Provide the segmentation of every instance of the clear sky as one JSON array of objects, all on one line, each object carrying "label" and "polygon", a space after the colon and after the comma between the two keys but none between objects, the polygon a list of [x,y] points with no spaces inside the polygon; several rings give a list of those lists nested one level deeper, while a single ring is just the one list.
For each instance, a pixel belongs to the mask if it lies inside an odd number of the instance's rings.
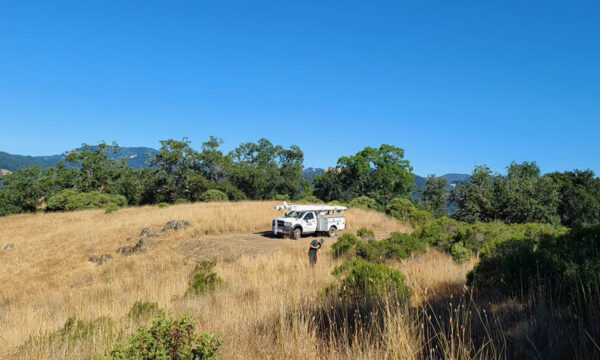
[{"label": "clear sky", "polygon": [[79,146],[82,142],[117,141],[121,146],[159,146],[159,139],[189,137],[197,147],[211,135],[224,138],[226,151],[243,142],[265,137],[285,147],[295,143],[305,151],[305,166],[325,167],[336,163],[337,157],[386,142],[404,148],[417,174],[470,172],[475,164],[485,164],[500,172],[511,161],[536,160],[543,171],[589,168],[600,174],[600,1],[568,1],[357,1],[271,1],[104,1],[4,1],[0,6],[0,151],[34,155],[54,154]]}]

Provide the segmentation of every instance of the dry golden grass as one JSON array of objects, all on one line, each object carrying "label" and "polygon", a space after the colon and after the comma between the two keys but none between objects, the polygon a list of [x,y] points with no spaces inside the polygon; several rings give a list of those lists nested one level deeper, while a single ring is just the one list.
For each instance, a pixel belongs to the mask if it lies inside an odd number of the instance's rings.
[{"label": "dry golden grass", "polygon": [[[109,315],[125,333],[133,331],[132,324],[122,322],[123,317],[136,300],[154,301],[172,313],[191,312],[202,329],[223,334],[226,344],[222,351],[224,358],[248,358],[249,353],[261,357],[289,357],[301,347],[306,351],[313,349],[313,355],[303,353],[302,357],[322,357],[313,334],[297,334],[293,337],[295,344],[285,342],[275,347],[268,346],[257,336],[255,327],[306,299],[314,298],[319,290],[331,281],[331,270],[333,266],[325,255],[316,269],[308,268],[306,258],[307,239],[296,241],[263,237],[258,233],[270,229],[270,220],[279,213],[272,209],[273,202],[242,202],[234,203],[184,204],[161,209],[154,207],[127,208],[107,215],[101,210],[12,216],[0,218],[0,246],[12,241],[14,248],[0,253],[0,356],[9,354],[18,358],[84,358],[105,350],[116,338],[109,336],[101,336],[70,347],[53,345],[43,341],[43,334],[60,328],[70,315],[85,320]],[[201,257],[226,259],[218,264],[217,271],[228,287],[204,297],[182,297],[187,287],[187,277],[198,257],[191,256],[190,244],[201,248]],[[353,209],[346,213],[350,231],[365,226],[379,234],[388,234],[393,231],[410,231],[410,226],[379,213]],[[148,253],[128,257],[114,254],[114,250],[120,246],[134,243],[143,227],[152,227],[158,231],[170,219],[187,219],[192,225],[184,230],[167,232],[148,240]],[[111,253],[114,260],[100,266],[88,262],[89,255]],[[23,347],[23,343],[31,336],[33,340]]]}]

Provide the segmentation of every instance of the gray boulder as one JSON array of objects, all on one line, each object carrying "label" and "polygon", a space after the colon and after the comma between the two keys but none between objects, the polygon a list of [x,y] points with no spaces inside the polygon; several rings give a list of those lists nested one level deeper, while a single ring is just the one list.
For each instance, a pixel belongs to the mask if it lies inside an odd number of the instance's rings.
[{"label": "gray boulder", "polygon": [[163,232],[171,230],[176,230],[190,226],[189,222],[185,220],[170,220],[162,229],[161,231]]},{"label": "gray boulder", "polygon": [[6,251],[7,250],[14,248],[14,244],[10,242],[6,244],[3,249],[4,250]]},{"label": "gray boulder", "polygon": [[124,255],[131,255],[139,253],[143,253],[147,251],[146,244],[146,238],[147,237],[143,236],[138,239],[138,241],[135,245],[131,246],[123,246],[117,249],[115,252]]},{"label": "gray boulder", "polygon": [[140,236],[144,237],[153,237],[158,236],[158,235],[154,229],[150,227],[146,228],[143,228],[141,231]]}]

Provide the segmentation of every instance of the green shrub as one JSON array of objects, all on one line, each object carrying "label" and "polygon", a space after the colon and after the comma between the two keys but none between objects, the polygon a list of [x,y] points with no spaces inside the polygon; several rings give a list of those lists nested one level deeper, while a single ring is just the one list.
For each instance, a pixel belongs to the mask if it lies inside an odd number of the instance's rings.
[{"label": "green shrub", "polygon": [[561,300],[566,304],[574,304],[579,307],[583,306],[590,301],[590,294],[596,292],[600,285],[600,263],[599,259],[600,251],[600,225],[576,228],[564,233],[546,234],[536,237],[527,236],[531,228],[525,229],[526,236],[501,242],[487,252],[482,254],[480,261],[468,275],[468,283],[482,290],[497,292],[508,296],[512,295],[525,294],[538,285],[547,287],[557,300]]},{"label": "green shrub", "polygon": [[195,330],[195,325],[188,315],[184,315],[174,319],[160,313],[149,328],[142,326],[124,342],[118,343],[105,355],[105,359],[116,360],[135,360],[142,359],[165,360],[193,360],[216,359],[216,355],[223,342],[211,333],[203,333],[196,335]]},{"label": "green shrub", "polygon": [[273,200],[280,201],[289,201],[290,199],[289,195],[287,194],[276,194],[273,198]]},{"label": "green shrub", "polygon": [[212,290],[219,288],[223,285],[222,279],[218,277],[216,273],[212,271],[216,263],[209,261],[204,261],[197,265],[196,265],[194,269],[190,275],[190,280],[188,284],[188,289],[185,295],[198,295],[206,292]]},{"label": "green shrub", "polygon": [[473,252],[469,249],[464,247],[461,242],[457,242],[452,245],[451,252],[452,257],[454,261],[460,264],[466,261],[471,258]]},{"label": "green shrub", "polygon": [[108,214],[113,212],[119,209],[119,206],[117,204],[110,202],[105,207],[105,213]]},{"label": "green shrub", "polygon": [[169,204],[165,202],[160,202],[156,205],[160,208],[165,208],[169,206]]},{"label": "green shrub", "polygon": [[131,319],[135,321],[145,320],[154,317],[158,314],[162,312],[157,303],[155,302],[136,301],[132,306],[129,311],[127,316]]},{"label": "green shrub", "polygon": [[375,235],[373,231],[362,227],[357,230],[357,236],[366,241],[371,240],[375,238]]},{"label": "green shrub", "polygon": [[174,204],[189,204],[190,202],[190,201],[186,199],[179,198],[174,201]]},{"label": "green shrub", "polygon": [[408,199],[402,198],[395,198],[390,201],[386,207],[386,213],[391,216],[404,221],[410,221],[410,216],[416,209],[415,205]]},{"label": "green shrub", "polygon": [[376,200],[371,198],[367,196],[361,196],[351,200],[348,205],[350,206],[348,207],[354,207],[363,209],[368,210],[377,209],[377,204]]},{"label": "green shrub", "polygon": [[371,242],[378,248],[378,252],[383,260],[391,259],[400,260],[408,258],[412,254],[417,252],[421,253],[425,252],[427,248],[426,244],[410,234],[394,232],[390,236],[389,238],[376,242]]},{"label": "green shrub", "polygon": [[339,266],[334,270],[334,274],[340,280],[339,295],[343,300],[352,301],[370,299],[382,299],[390,296],[396,300],[406,300],[410,294],[410,290],[406,284],[402,273],[383,264],[375,264],[361,259],[357,259],[351,262],[347,262]]},{"label": "green shrub", "polygon": [[80,193],[72,189],[66,189],[50,197],[47,202],[46,210],[49,211],[77,210],[82,209],[104,208],[110,203],[112,203],[118,207],[127,206],[127,199],[122,195],[107,194],[96,191]]},{"label": "green shrub", "polygon": [[306,195],[299,199],[294,202],[301,204],[323,204],[324,202],[315,196],[313,195]]},{"label": "green shrub", "polygon": [[337,258],[348,253],[355,245],[359,243],[359,240],[355,236],[350,233],[345,233],[338,237],[336,241],[332,246],[332,257]]},{"label": "green shrub", "polygon": [[215,189],[210,189],[205,192],[200,196],[200,200],[204,202],[219,202],[228,201],[228,199],[227,195],[223,192],[219,190]]}]

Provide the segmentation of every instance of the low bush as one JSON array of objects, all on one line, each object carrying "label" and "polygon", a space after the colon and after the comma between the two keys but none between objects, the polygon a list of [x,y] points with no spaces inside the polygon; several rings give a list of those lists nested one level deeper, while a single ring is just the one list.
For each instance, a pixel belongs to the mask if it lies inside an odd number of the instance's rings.
[{"label": "low bush", "polygon": [[480,261],[468,275],[468,283],[481,290],[496,292],[506,295],[528,294],[530,290],[537,286],[546,287],[554,297],[566,304],[573,304],[577,307],[593,303],[588,299],[595,298],[600,286],[600,225],[577,228],[563,234],[546,234],[538,238],[533,237],[517,238],[500,243],[487,253],[483,253]]},{"label": "low bush", "polygon": [[157,205],[158,208],[165,208],[169,206],[169,204],[165,202],[159,202]]},{"label": "low bush", "polygon": [[146,320],[152,317],[154,317],[158,314],[163,312],[162,311],[156,302],[136,301],[132,306],[129,311],[127,315],[130,319],[135,321]]},{"label": "low bush", "polygon": [[289,195],[287,194],[284,195],[280,194],[275,194],[277,195],[273,196],[273,200],[280,201],[289,201],[290,199]]},{"label": "low bush", "polygon": [[96,191],[80,193],[73,189],[67,189],[59,192],[48,199],[46,210],[49,211],[55,211],[74,210],[85,209],[102,208],[111,203],[118,207],[127,206],[127,199],[122,195],[117,195],[102,193]]},{"label": "low bush", "polygon": [[304,204],[323,204],[324,202],[315,196],[313,195],[304,195],[303,197],[295,201],[295,203]]},{"label": "low bush", "polygon": [[349,233],[345,233],[338,237],[336,241],[332,246],[332,257],[337,258],[348,253],[359,241],[353,234]]},{"label": "low bush", "polygon": [[[339,280],[338,296],[347,301],[376,300],[391,298],[398,301],[404,301],[410,296],[410,290],[406,284],[402,273],[383,264],[375,264],[361,259],[357,259],[343,264],[334,269],[333,273]],[[331,287],[328,291],[334,291],[335,287]]]},{"label": "low bush", "polygon": [[228,196],[223,192],[219,190],[215,189],[210,189],[203,193],[200,197],[200,201],[207,202],[219,202],[228,201]]},{"label": "low bush", "polygon": [[454,261],[460,264],[463,263],[471,258],[472,254],[473,254],[471,250],[467,248],[465,248],[461,242],[457,242],[452,245],[451,252],[452,257]]},{"label": "low bush", "polygon": [[222,344],[221,340],[212,333],[204,333],[196,334],[195,325],[189,316],[184,315],[173,319],[161,313],[153,322],[150,328],[142,326],[124,342],[117,343],[105,356],[104,360],[137,360],[142,359],[165,360],[200,360],[215,359],[218,351]]},{"label": "low bush", "polygon": [[216,263],[209,261],[204,261],[197,265],[196,266],[190,275],[189,286],[186,295],[197,295],[219,288],[223,285],[222,279],[218,277],[216,273],[212,271]]},{"label": "low bush", "polygon": [[361,196],[351,200],[348,205],[350,207],[354,207],[363,209],[368,210],[373,210],[378,208],[376,200],[371,198],[367,196]]},{"label": "low bush", "polygon": [[375,235],[373,231],[363,227],[357,230],[357,236],[366,241],[371,240],[375,238]]},{"label": "low bush", "polygon": [[178,198],[179,199],[175,199],[174,204],[187,204],[191,203],[190,201],[186,199]]},{"label": "low bush", "polygon": [[425,210],[421,210],[417,209],[413,202],[408,199],[402,198],[393,198],[387,205],[385,210],[387,214],[398,219],[412,223],[414,225],[422,225],[427,223],[433,219],[433,217],[431,213]]},{"label": "low bush", "polygon": [[377,260],[382,261],[391,259],[396,260],[400,260],[405,259],[415,253],[421,253],[425,252],[427,248],[427,244],[421,241],[417,238],[409,234],[394,232],[387,238],[380,241],[372,241],[368,243],[376,248],[376,253],[379,259],[368,259],[371,260]]},{"label": "low bush", "polygon": [[108,214],[118,210],[119,208],[120,207],[116,204],[111,202],[107,204],[104,209],[105,209],[105,213]]}]

